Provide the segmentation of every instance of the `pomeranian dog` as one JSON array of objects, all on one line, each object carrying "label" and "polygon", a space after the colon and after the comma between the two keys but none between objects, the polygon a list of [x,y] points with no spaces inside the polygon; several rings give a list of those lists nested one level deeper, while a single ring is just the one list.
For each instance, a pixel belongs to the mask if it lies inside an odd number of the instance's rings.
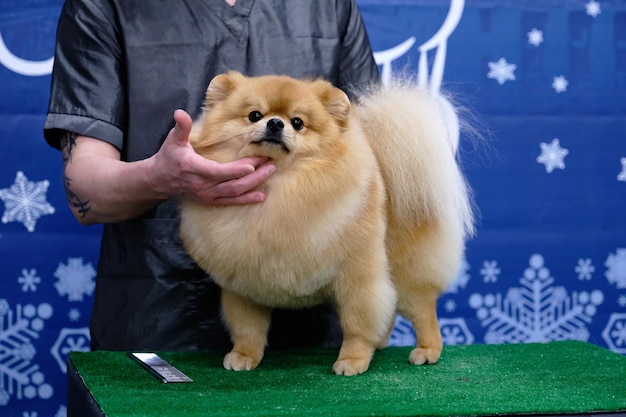
[{"label": "pomeranian dog", "polygon": [[465,238],[474,225],[468,189],[448,139],[449,135],[437,100],[421,88],[401,83],[390,87],[374,87],[354,105],[343,91],[322,80],[299,80],[284,76],[246,77],[236,71],[216,76],[208,86],[204,110],[191,129],[190,142],[199,155],[224,163],[255,154],[268,157],[277,170],[260,188],[267,195],[264,203],[240,206],[207,207],[191,200],[181,201],[181,236],[188,254],[222,287],[222,316],[230,332],[233,348],[224,358],[224,367],[233,370],[256,369],[264,355],[272,308],[302,308],[329,301],[335,306],[343,333],[343,341],[333,369],[337,375],[357,375],[366,371],[376,349],[386,346],[398,313],[412,322],[418,341],[409,358],[412,364],[436,363],[441,354],[442,342],[436,311],[438,297],[457,276],[464,250]]}]

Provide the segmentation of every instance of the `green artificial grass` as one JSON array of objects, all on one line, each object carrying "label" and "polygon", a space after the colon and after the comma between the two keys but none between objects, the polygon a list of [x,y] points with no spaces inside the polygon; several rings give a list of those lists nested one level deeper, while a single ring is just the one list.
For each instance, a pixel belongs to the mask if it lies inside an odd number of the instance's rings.
[{"label": "green artificial grass", "polygon": [[538,344],[446,346],[438,365],[417,366],[408,364],[409,348],[388,348],[376,353],[369,370],[360,376],[350,377],[336,376],[331,372],[338,351],[329,349],[298,351],[268,351],[261,365],[255,370],[247,372],[232,372],[222,368],[222,354],[214,352],[166,352],[159,355],[192,378],[194,383],[162,383],[122,352],[72,352],[69,358],[107,417],[172,416],[325,416],[453,416],[611,412],[626,411],[626,357],[587,343],[567,341]]}]

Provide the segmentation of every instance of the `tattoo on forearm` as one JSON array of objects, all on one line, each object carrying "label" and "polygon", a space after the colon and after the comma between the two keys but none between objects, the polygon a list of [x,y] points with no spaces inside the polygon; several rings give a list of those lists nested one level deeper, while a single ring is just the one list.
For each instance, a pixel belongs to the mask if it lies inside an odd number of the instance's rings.
[{"label": "tattoo on forearm", "polygon": [[76,133],[70,132],[64,132],[60,139],[60,144],[62,155],[64,167],[68,164],[71,160],[72,153],[76,146],[76,140],[78,136]]},{"label": "tattoo on forearm", "polygon": [[76,210],[84,219],[91,208],[89,200],[85,200],[81,199],[78,195],[71,190],[71,179],[64,174],[63,179],[64,187],[67,199],[71,207]]},{"label": "tattoo on forearm", "polygon": [[63,161],[63,183],[67,199],[71,208],[76,210],[84,219],[91,208],[89,200],[85,200],[81,198],[73,191],[71,185],[72,181],[73,180],[66,175],[66,168],[69,163],[71,163],[72,153],[76,146],[76,139],[78,135],[72,132],[67,132],[62,135],[60,142]]}]

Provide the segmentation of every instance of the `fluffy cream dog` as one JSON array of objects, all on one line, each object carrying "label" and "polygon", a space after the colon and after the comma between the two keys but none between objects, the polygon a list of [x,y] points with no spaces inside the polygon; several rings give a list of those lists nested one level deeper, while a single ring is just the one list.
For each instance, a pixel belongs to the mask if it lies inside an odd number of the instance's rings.
[{"label": "fluffy cream dog", "polygon": [[224,359],[226,369],[249,370],[258,366],[264,354],[272,307],[301,308],[328,301],[335,305],[343,332],[343,343],[333,369],[336,374],[353,375],[366,371],[375,350],[386,345],[397,313],[412,321],[418,342],[409,359],[414,364],[436,363],[443,347],[436,314],[437,299],[456,276],[463,255],[465,234],[472,229],[472,216],[466,183],[457,165],[437,100],[421,89],[407,85],[374,89],[357,105],[352,105],[344,93],[323,80],[305,81],[282,76],[247,77],[233,72],[216,76],[208,87],[204,112],[194,124],[190,140],[197,153],[221,163],[257,154],[269,157],[277,170],[262,187],[268,198],[261,204],[210,208],[189,200],[181,202],[181,236],[190,255],[222,287],[222,312],[234,346]]}]

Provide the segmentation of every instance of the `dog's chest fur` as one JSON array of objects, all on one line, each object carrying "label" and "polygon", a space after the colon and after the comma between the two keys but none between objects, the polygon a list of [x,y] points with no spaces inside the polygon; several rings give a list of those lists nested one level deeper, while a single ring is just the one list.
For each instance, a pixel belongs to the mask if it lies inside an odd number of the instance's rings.
[{"label": "dog's chest fur", "polygon": [[346,238],[362,227],[362,220],[369,215],[366,209],[370,181],[376,181],[376,176],[362,177],[360,186],[336,192],[337,199],[323,199],[328,206],[323,210],[306,206],[291,197],[287,181],[279,174],[268,180],[268,199],[262,204],[237,207],[216,207],[210,208],[187,202],[182,228],[190,253],[211,275],[220,286],[252,299],[260,304],[275,307],[302,307],[316,304],[328,299],[328,287],[344,267],[346,262],[358,248],[358,239]]}]

